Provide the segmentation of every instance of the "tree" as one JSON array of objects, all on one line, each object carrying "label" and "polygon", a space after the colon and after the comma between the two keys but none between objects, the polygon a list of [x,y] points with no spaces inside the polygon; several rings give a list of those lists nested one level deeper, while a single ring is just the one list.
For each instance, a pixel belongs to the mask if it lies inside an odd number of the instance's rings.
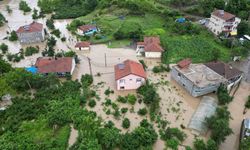
[{"label": "tree", "polygon": [[1,12],[0,15],[0,27],[4,25],[4,23],[8,22],[7,21],[3,15],[2,14]]},{"label": "tree", "polygon": [[250,33],[250,23],[248,21],[242,20],[238,26],[237,27],[237,32],[238,36],[249,35]]},{"label": "tree", "polygon": [[242,140],[240,143],[240,150],[249,150],[250,148],[250,137],[247,137],[243,139]]},{"label": "tree", "polygon": [[102,128],[97,131],[97,137],[99,142],[102,146],[102,150],[103,149],[111,150],[115,148],[119,145],[121,136],[120,134],[120,130],[114,127],[109,127],[111,128]]},{"label": "tree", "polygon": [[194,148],[197,150],[206,150],[206,145],[204,141],[205,140],[199,139],[195,139],[194,144]]},{"label": "tree", "polygon": [[230,96],[228,92],[226,87],[222,85],[220,85],[220,87],[218,89],[217,94],[218,100],[220,105],[224,105],[230,103],[233,99],[234,98]]},{"label": "tree", "polygon": [[35,9],[33,10],[32,19],[38,19],[39,18],[38,11],[39,10]]},{"label": "tree", "polygon": [[250,96],[248,96],[248,99],[245,104],[245,108],[250,109]]},{"label": "tree", "polygon": [[128,118],[124,118],[123,122],[122,123],[122,127],[126,129],[128,129],[130,126],[130,120]]},{"label": "tree", "polygon": [[93,82],[93,76],[92,76],[88,74],[84,74],[86,75],[82,75],[81,80],[81,81],[83,88],[86,88],[90,86]]},{"label": "tree", "polygon": [[7,45],[4,43],[3,42],[0,46],[0,50],[1,49],[3,54],[5,54],[8,50],[8,45]]},{"label": "tree", "polygon": [[21,0],[19,4],[19,9],[25,12],[30,12],[31,10],[31,9],[25,1]]},{"label": "tree", "polygon": [[9,40],[12,41],[17,41],[18,39],[18,37],[15,31],[12,31],[10,34]]},{"label": "tree", "polygon": [[218,145],[226,140],[226,137],[232,134],[233,132],[231,128],[229,126],[230,113],[227,109],[227,107],[220,107],[216,109],[216,114],[212,116],[211,117],[206,119],[207,121],[208,128],[211,129],[211,139],[213,139],[216,143]]}]

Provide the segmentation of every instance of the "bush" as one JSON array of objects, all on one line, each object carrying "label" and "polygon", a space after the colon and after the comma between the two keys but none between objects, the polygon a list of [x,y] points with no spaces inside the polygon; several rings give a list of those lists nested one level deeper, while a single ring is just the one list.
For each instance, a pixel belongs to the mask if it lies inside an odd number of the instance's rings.
[{"label": "bush", "polygon": [[126,96],[128,103],[131,103],[129,104],[134,105],[136,101],[137,100],[135,95],[131,94],[129,94]]},{"label": "bush", "polygon": [[52,31],[51,34],[55,35],[57,38],[60,38],[60,35],[61,33],[59,29],[56,29]]},{"label": "bush", "polygon": [[124,118],[123,122],[122,123],[122,127],[126,129],[128,129],[130,126],[130,120],[128,118]]},{"label": "bush", "polygon": [[39,52],[39,49],[34,47],[27,47],[25,51],[25,56],[30,56],[34,54]]},{"label": "bush", "polygon": [[95,107],[96,103],[97,102],[93,99],[91,99],[88,104],[90,108],[91,106],[91,108]]},{"label": "bush", "polygon": [[127,99],[125,97],[119,96],[118,95],[117,101],[123,103],[127,103]]},{"label": "bush", "polygon": [[168,140],[167,140],[166,144],[168,148],[171,148],[173,150],[178,150],[179,141],[176,139],[170,139]]},{"label": "bush", "polygon": [[128,109],[129,108],[121,108],[121,113],[125,114],[126,112],[127,114]]},{"label": "bush", "polygon": [[52,18],[47,20],[46,21],[46,25],[49,29],[54,30],[55,28],[54,24],[54,20]]},{"label": "bush", "polygon": [[85,88],[89,87],[93,82],[93,77],[91,75],[87,74],[83,75],[82,74],[81,80],[82,86]]},{"label": "bush", "polygon": [[158,66],[154,66],[152,71],[155,73],[159,73],[167,71],[168,73],[170,70],[170,68],[168,67],[166,67],[162,65]]},{"label": "bush", "polygon": [[2,14],[1,12],[0,15],[0,27],[4,25],[7,21],[6,19]]},{"label": "bush", "polygon": [[183,142],[185,139],[186,138],[186,134],[182,131],[177,128],[168,128],[164,131],[162,130],[160,131],[161,139],[165,141],[175,138],[179,140],[181,142]]},{"label": "bush", "polygon": [[246,103],[245,102],[245,107],[249,109],[250,109],[250,96],[248,96],[248,99]]},{"label": "bush", "polygon": [[5,54],[8,50],[8,45],[7,45],[4,43],[3,42],[0,46],[0,50],[1,49],[3,54]]},{"label": "bush", "polygon": [[38,11],[39,10],[35,9],[33,10],[32,19],[38,19],[39,18]]},{"label": "bush", "polygon": [[31,10],[31,9],[25,1],[21,0],[19,4],[19,9],[25,12],[30,12]]},{"label": "bush", "polygon": [[147,109],[145,108],[141,108],[143,109],[139,109],[139,111],[137,113],[142,116],[146,115],[147,113]]},{"label": "bush", "polygon": [[17,41],[18,39],[18,37],[15,31],[12,31],[10,34],[9,40],[12,41]]},{"label": "bush", "polygon": [[139,61],[142,65],[145,71],[147,68],[148,68],[145,63],[144,60],[139,60]]},{"label": "bush", "polygon": [[233,99],[234,98],[230,96],[228,92],[226,87],[222,85],[218,88],[217,94],[218,100],[220,105],[224,105],[230,103]]},{"label": "bush", "polygon": [[65,42],[66,41],[66,37],[62,37],[61,40],[63,42]]},{"label": "bush", "polygon": [[109,88],[105,90],[104,94],[107,96],[109,96],[109,95],[114,93],[114,91],[113,90],[109,90],[111,89]]}]

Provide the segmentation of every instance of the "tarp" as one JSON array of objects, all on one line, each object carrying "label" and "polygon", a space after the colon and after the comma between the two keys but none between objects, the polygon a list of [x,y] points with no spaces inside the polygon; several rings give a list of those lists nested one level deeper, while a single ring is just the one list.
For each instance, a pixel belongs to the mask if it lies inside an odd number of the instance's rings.
[{"label": "tarp", "polygon": [[177,21],[175,22],[182,23],[183,23],[187,20],[184,18],[179,18],[175,20]]},{"label": "tarp", "polygon": [[207,96],[203,96],[203,97],[196,111],[193,115],[188,126],[189,129],[196,131],[196,134],[198,131],[198,134],[205,134],[207,132],[208,128],[206,124],[206,118],[208,118],[215,114],[215,113],[217,106],[217,101],[212,97]]},{"label": "tarp", "polygon": [[34,74],[38,73],[37,72],[37,68],[35,67],[29,67],[25,68],[25,70]]}]

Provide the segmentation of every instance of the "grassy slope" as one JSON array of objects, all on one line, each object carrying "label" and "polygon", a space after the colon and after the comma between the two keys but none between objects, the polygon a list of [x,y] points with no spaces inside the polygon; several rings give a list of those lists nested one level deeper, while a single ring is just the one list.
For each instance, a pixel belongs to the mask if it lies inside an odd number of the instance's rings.
[{"label": "grassy slope", "polygon": [[127,14],[127,10],[117,8],[113,8],[112,11],[108,10],[98,10],[86,16],[79,18],[82,20],[89,23],[94,20],[101,29],[104,36],[104,38],[100,40],[97,40],[93,38],[90,40],[94,43],[104,43],[109,41],[113,41],[109,47],[113,48],[116,47],[123,47],[129,44],[128,40],[116,41],[114,40],[113,35],[123,24],[130,24],[123,30],[128,30],[135,24],[139,24],[143,30],[146,35],[150,35],[156,31],[161,31],[161,39],[162,43],[168,52],[166,59],[164,59],[164,63],[175,63],[180,60],[188,57],[193,59],[193,62],[203,62],[210,61],[213,56],[212,51],[217,49],[220,53],[220,59],[227,62],[230,58],[230,53],[228,49],[219,44],[215,42],[215,38],[210,34],[207,33],[207,31],[203,31],[200,35],[176,35],[172,34],[170,30],[163,27],[163,25],[169,23],[165,21],[165,19],[160,16],[156,14],[151,14],[149,13],[144,16],[146,17],[140,16],[126,16],[124,20],[118,18],[123,14]]},{"label": "grassy slope", "polygon": [[51,129],[53,128],[48,127],[47,122],[47,120],[43,119],[39,119],[39,120],[27,122],[24,122],[20,128],[20,133],[24,135],[25,136],[30,137],[34,142],[35,143],[49,143],[53,141],[53,143],[57,145],[57,149],[66,149],[68,144],[68,139],[70,132],[70,128],[69,126],[65,126],[60,128],[56,131],[55,132]]}]

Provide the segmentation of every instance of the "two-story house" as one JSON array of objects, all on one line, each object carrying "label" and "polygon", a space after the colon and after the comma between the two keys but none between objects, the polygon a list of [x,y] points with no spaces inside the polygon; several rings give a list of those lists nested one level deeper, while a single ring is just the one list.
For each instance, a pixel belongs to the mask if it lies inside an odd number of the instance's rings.
[{"label": "two-story house", "polygon": [[21,44],[25,44],[36,43],[44,41],[45,37],[44,29],[43,28],[43,24],[36,22],[32,22],[31,24],[22,26],[20,27],[19,28],[16,32],[19,40]]},{"label": "two-story house", "polygon": [[127,60],[122,63],[115,65],[114,69],[115,71],[115,78],[117,90],[133,90],[138,88],[143,84],[145,83],[146,79],[146,74],[142,64],[139,63],[131,60]]},{"label": "two-story house", "polygon": [[230,13],[226,12],[223,10],[215,10],[214,13],[213,11],[209,20],[209,22],[207,26],[210,31],[211,31],[216,35],[218,35],[222,33],[225,33],[226,37],[227,36],[231,34],[232,35],[237,35],[237,27],[238,25],[241,21],[241,19]]}]

